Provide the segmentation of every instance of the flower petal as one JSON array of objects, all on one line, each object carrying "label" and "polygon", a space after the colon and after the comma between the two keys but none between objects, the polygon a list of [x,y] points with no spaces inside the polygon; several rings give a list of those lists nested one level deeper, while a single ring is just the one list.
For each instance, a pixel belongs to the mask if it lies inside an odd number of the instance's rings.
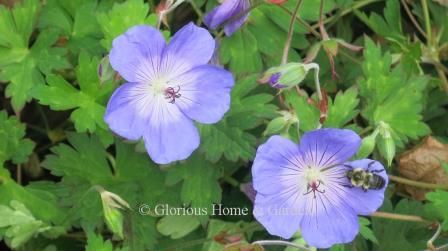
[{"label": "flower petal", "polygon": [[139,25],[131,28],[122,35],[114,39],[112,48],[109,55],[111,65],[123,78],[129,82],[149,82],[157,76],[156,70],[161,61],[162,53],[165,47],[166,42],[162,34],[153,27],[145,25]]},{"label": "flower petal", "polygon": [[306,242],[310,245],[319,248],[327,248],[338,243],[347,243],[353,241],[359,230],[359,226],[357,216],[353,209],[343,201],[342,202],[335,190],[326,190],[326,193],[316,193],[316,199],[311,196],[307,197],[306,206],[306,210],[300,224],[301,233]]},{"label": "flower petal", "polygon": [[313,166],[322,168],[336,165],[345,162],[355,154],[360,146],[361,142],[361,138],[353,131],[345,129],[339,129],[327,128],[308,132],[304,134],[300,142],[300,151],[302,152],[303,162]]},{"label": "flower petal", "polygon": [[[374,160],[365,159],[348,162],[343,164],[357,168],[361,168],[365,170],[374,171],[374,173],[380,176],[384,179],[385,183],[383,188],[378,190],[371,189],[364,191],[360,188],[357,187],[349,188],[348,187],[346,196],[351,199],[347,200],[347,201],[357,214],[364,215],[369,215],[377,210],[383,203],[384,199],[384,195],[388,182],[388,177],[383,165],[379,162]],[[350,185],[350,180],[346,179],[347,185]],[[346,171],[350,170],[351,168],[343,166],[346,168]]]},{"label": "flower petal", "polygon": [[182,111],[187,116],[201,123],[208,124],[215,123],[222,119],[224,115],[228,110],[230,106],[230,93],[231,89],[234,84],[234,81],[231,73],[219,67],[210,65],[204,65],[193,69],[173,80],[173,84],[177,82],[180,86],[181,97],[176,99],[175,103]]},{"label": "flower petal", "polygon": [[[250,8],[250,2],[247,0],[227,0],[217,7],[213,9],[210,13],[208,13],[204,19],[204,23],[211,29],[216,29],[220,25],[243,12]],[[225,25],[224,30],[227,36],[229,36],[239,28],[246,21],[249,14],[247,13],[237,19]]]},{"label": "flower petal", "polygon": [[278,136],[271,136],[269,140],[258,148],[252,168],[253,184],[256,191],[265,195],[277,195],[285,191],[299,186],[299,179],[301,172],[302,164],[297,157],[299,153],[298,145],[288,139]]},{"label": "flower petal", "polygon": [[253,213],[255,218],[264,226],[271,235],[275,235],[287,239],[291,238],[293,234],[299,230],[299,226],[303,215],[303,204],[300,199],[301,194],[296,190],[290,189],[278,195],[265,195],[257,193],[255,200],[254,209]]},{"label": "flower petal", "polygon": [[148,113],[146,112],[148,109],[148,105],[151,101],[151,97],[148,93],[148,85],[136,83],[126,83],[117,88],[109,100],[104,118],[105,121],[114,132],[123,137],[130,140],[136,140],[140,139],[147,125]]},{"label": "flower petal", "polygon": [[166,47],[163,53],[163,57],[160,71],[167,76],[178,76],[199,65],[207,64],[210,60],[213,54],[215,46],[215,41],[207,30],[199,27],[190,22],[177,32]]},{"label": "flower petal", "polygon": [[[245,14],[233,21],[229,23],[224,26],[224,31],[226,35],[226,36],[230,36],[243,25],[246,21],[249,15],[249,13],[247,13]],[[248,11],[246,10],[250,8],[250,2],[246,0],[241,0],[243,1],[240,1],[238,9],[240,10],[236,13],[233,15],[240,15],[241,11],[242,12]]]},{"label": "flower petal", "polygon": [[167,103],[163,97],[157,97],[151,105],[150,115],[146,129],[143,134],[146,148],[153,161],[159,164],[167,164],[171,162],[188,158],[199,146],[200,140],[198,131],[193,122],[188,118],[173,104]]},{"label": "flower petal", "polygon": [[231,18],[235,10],[238,8],[240,0],[228,0],[223,2],[223,3],[216,7],[211,11],[204,17],[204,22],[207,27],[211,29],[215,29],[230,18]]}]

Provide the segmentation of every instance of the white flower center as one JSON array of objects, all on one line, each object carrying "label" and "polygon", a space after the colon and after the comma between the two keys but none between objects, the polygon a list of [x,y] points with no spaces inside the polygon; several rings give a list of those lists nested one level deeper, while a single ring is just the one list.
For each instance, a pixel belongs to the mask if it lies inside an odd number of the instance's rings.
[{"label": "white flower center", "polygon": [[308,183],[318,181],[316,180],[321,180],[321,171],[319,169],[315,168],[308,168],[305,172],[305,178]]},{"label": "white flower center", "polygon": [[163,80],[156,80],[151,84],[152,90],[154,96],[162,94],[164,95],[167,87],[167,82]]}]

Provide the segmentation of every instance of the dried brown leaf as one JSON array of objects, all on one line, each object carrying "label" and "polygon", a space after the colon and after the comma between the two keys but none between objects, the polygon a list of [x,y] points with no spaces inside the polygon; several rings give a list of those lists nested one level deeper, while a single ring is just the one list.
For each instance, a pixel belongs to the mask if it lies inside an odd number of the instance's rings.
[{"label": "dried brown leaf", "polygon": [[[401,176],[413,180],[427,183],[438,184],[448,184],[448,177],[443,168],[440,162],[448,162],[448,145],[440,142],[436,139],[430,136],[425,138],[421,144],[407,151],[397,158],[399,163],[398,170]],[[413,198],[420,200],[425,200],[425,194],[431,190],[418,188],[411,186],[405,185],[404,188]]]}]

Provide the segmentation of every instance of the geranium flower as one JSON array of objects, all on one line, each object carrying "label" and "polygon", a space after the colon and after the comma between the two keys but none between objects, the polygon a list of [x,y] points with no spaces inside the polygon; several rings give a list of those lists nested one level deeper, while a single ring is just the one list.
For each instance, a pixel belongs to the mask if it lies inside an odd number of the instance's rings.
[{"label": "geranium flower", "polygon": [[194,124],[193,120],[206,124],[216,123],[221,119],[230,106],[230,92],[234,82],[231,73],[219,67],[207,64],[211,58],[216,44],[209,32],[190,23],[177,32],[167,45],[161,32],[150,26],[141,25],[132,27],[124,34],[115,39],[109,56],[112,67],[128,82],[119,87],[110,98],[104,119],[112,130],[119,135],[130,140],[137,140],[143,138],[147,152],[156,163],[165,164],[173,161],[186,159],[199,146],[200,140],[198,131]]},{"label": "geranium flower", "polygon": [[[352,242],[359,230],[357,215],[369,215],[378,209],[383,201],[388,178],[383,166],[379,162],[368,159],[358,160],[347,162],[357,151],[361,143],[360,137],[351,130],[337,129],[321,129],[305,133],[298,145],[289,140],[279,136],[274,136],[258,148],[252,169],[254,187],[257,193],[254,206],[254,214],[257,220],[273,235],[289,238],[300,229],[303,237],[308,244],[320,248],[328,248],[334,244]],[[365,191],[360,187],[354,186],[347,177],[347,172],[355,168],[360,168],[371,171],[384,179],[384,187],[376,190],[372,189]]]},{"label": "geranium flower", "polygon": [[204,23],[211,29],[215,29],[219,26],[225,23],[224,27],[224,31],[227,36],[231,36],[234,32],[244,24],[248,17],[249,13],[246,12],[250,7],[250,0],[224,0],[222,4],[216,7],[210,12],[206,15],[204,19]]}]

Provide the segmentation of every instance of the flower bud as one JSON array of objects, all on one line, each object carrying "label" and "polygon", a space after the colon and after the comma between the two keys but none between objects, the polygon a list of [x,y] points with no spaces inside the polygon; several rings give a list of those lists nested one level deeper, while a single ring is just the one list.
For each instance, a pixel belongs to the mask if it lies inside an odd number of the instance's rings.
[{"label": "flower bud", "polygon": [[357,159],[361,159],[365,158],[370,155],[373,151],[376,143],[376,139],[377,133],[375,133],[363,138],[362,141],[361,147],[360,147],[356,156]]},{"label": "flower bud", "polygon": [[290,88],[295,86],[301,83],[306,76],[307,73],[310,68],[306,64],[300,63],[289,63],[279,66],[273,67],[267,70],[264,75],[258,82],[265,83],[269,83],[272,87],[281,89],[282,88]]},{"label": "flower bud", "polygon": [[265,131],[264,130],[264,135],[270,135],[277,134],[283,131],[287,131],[292,124],[298,121],[298,119],[296,115],[286,111],[280,111],[281,116],[275,118],[269,122]]},{"label": "flower bud", "polygon": [[113,193],[107,191],[102,188],[97,189],[100,193],[102,203],[104,216],[108,227],[111,231],[122,239],[123,237],[123,216],[120,209],[130,208],[129,204],[119,196]]},{"label": "flower bud", "polygon": [[281,131],[286,125],[287,121],[282,117],[279,117],[272,119],[268,124],[265,131],[264,130],[264,135],[270,135],[275,134]]},{"label": "flower bud", "polygon": [[101,60],[99,65],[98,68],[98,73],[99,79],[101,84],[114,78],[115,72],[110,63],[108,55]]},{"label": "flower bud", "polygon": [[379,150],[381,154],[387,161],[389,167],[392,163],[393,159],[394,158],[396,149],[395,148],[395,143],[393,138],[392,137],[392,130],[388,124],[381,121],[379,124],[378,128],[380,136],[381,136],[378,142],[378,144]]}]

